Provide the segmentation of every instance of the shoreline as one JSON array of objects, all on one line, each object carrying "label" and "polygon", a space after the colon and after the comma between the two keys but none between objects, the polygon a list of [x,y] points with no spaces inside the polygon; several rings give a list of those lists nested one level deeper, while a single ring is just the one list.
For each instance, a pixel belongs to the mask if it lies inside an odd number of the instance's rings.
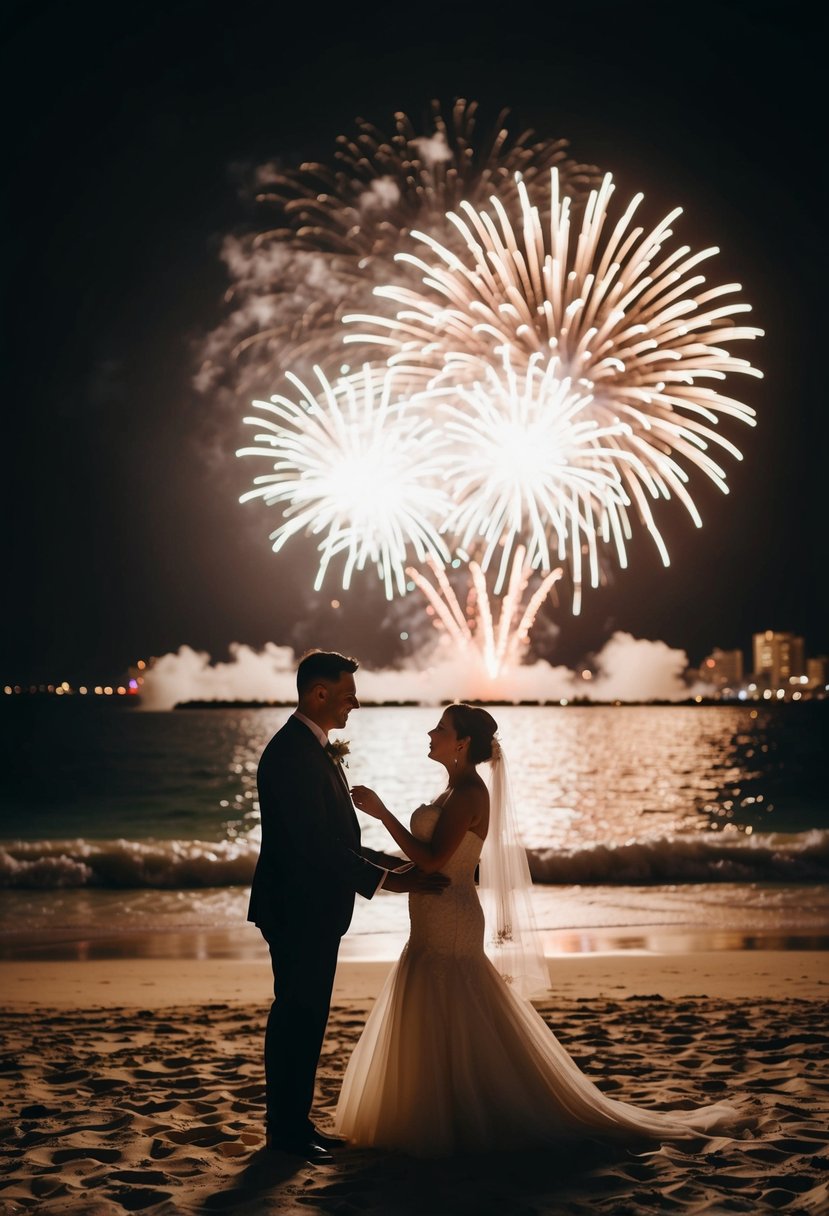
[{"label": "shoreline", "polygon": [[[81,962],[117,960],[153,960],[255,962],[268,960],[267,948],[257,929],[246,922],[227,928],[193,925],[90,930],[86,927],[0,932],[0,965],[24,962]],[[829,932],[803,926],[784,929],[764,927],[751,930],[678,923],[662,924],[642,923],[619,926],[572,927],[541,931],[548,963],[562,958],[622,955],[681,956],[725,952],[739,953],[798,952],[819,954],[829,950]],[[393,963],[406,941],[406,932],[387,930],[376,932],[351,932],[343,937],[340,948],[341,962]]]},{"label": "shoreline", "polygon": [[[750,1001],[775,997],[813,1002],[829,1000],[829,969],[825,952],[808,950],[725,949],[670,952],[634,950],[555,955],[547,959],[550,981],[549,991],[539,997],[548,1001],[649,997],[670,1001],[693,997]],[[57,959],[53,958],[0,960],[0,984],[5,1008],[39,1010],[43,1008],[82,1009],[134,1006],[154,1008],[186,1004],[194,1007],[219,1002],[267,1007],[271,999],[272,976],[265,951],[257,957],[175,956],[142,955]],[[394,962],[389,959],[355,957],[342,950],[333,995],[334,1004],[375,1000]]]}]

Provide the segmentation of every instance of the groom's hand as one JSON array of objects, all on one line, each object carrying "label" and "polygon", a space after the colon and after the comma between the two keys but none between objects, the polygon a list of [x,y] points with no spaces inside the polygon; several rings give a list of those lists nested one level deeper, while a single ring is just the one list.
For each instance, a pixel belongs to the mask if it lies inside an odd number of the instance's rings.
[{"label": "groom's hand", "polygon": [[427,873],[414,867],[403,873],[390,871],[383,884],[384,890],[400,893],[411,893],[440,895],[450,883],[450,879],[441,873]]}]

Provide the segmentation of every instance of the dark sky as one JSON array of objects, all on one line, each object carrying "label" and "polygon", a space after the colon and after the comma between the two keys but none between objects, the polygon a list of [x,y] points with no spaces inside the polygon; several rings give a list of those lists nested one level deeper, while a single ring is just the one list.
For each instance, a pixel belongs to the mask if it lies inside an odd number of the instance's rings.
[{"label": "dark sky", "polygon": [[421,128],[431,99],[475,98],[481,103],[481,130],[506,105],[513,128],[569,138],[574,156],[613,171],[623,196],[643,189],[653,224],[677,203],[686,208],[679,235],[694,247],[720,245],[711,277],[739,281],[767,338],[741,348],[767,377],[733,385],[759,411],[758,429],[730,428],[746,460],[728,463],[729,498],[696,480],[696,495],[706,526],[698,532],[678,507],[660,516],[674,564],[665,572],[649,540],[634,541],[630,570],[586,597],[580,620],[559,609],[553,662],[575,663],[620,629],[682,647],[696,663],[715,645],[748,649],[752,632],[771,627],[805,634],[808,653],[829,652],[825,546],[810,539],[825,520],[826,438],[822,85],[824,36],[798,4],[665,6],[606,4],[347,6],[333,19],[315,5],[178,3],[162,5],[25,4],[6,20],[2,72],[8,130],[4,277],[7,293],[4,412],[11,441],[6,447],[1,682],[111,678],[133,660],[189,644],[223,658],[230,642],[320,644],[358,650],[370,662],[392,658],[400,625],[368,575],[359,580],[337,621],[325,607],[336,588],[311,596],[312,564],[299,547],[274,558],[266,541],[276,513],[236,502],[251,473],[232,454],[246,436],[191,389],[195,344],[222,316],[221,237],[246,222],[233,180],[233,164],[330,156],[335,138],[359,113],[387,129],[400,108]]}]

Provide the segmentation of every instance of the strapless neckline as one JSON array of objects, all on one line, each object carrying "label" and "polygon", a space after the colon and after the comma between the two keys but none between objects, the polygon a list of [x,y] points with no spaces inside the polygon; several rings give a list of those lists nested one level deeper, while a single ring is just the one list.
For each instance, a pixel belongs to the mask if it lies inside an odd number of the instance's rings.
[{"label": "strapless neckline", "polygon": [[[413,814],[419,811],[429,810],[435,812],[438,817],[443,809],[442,804],[432,803],[430,804],[421,804]],[[486,840],[476,832],[471,829],[466,829],[465,836],[471,835],[480,843],[482,847]]]}]

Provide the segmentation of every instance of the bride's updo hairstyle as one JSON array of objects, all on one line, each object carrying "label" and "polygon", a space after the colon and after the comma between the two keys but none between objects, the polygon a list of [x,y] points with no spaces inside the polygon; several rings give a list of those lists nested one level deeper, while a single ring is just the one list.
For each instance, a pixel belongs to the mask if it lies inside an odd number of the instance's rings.
[{"label": "bride's updo hairstyle", "polygon": [[473,765],[493,759],[494,746],[493,742],[498,726],[494,718],[484,709],[462,703],[457,703],[446,707],[454,728],[459,739],[470,738],[468,758]]}]

